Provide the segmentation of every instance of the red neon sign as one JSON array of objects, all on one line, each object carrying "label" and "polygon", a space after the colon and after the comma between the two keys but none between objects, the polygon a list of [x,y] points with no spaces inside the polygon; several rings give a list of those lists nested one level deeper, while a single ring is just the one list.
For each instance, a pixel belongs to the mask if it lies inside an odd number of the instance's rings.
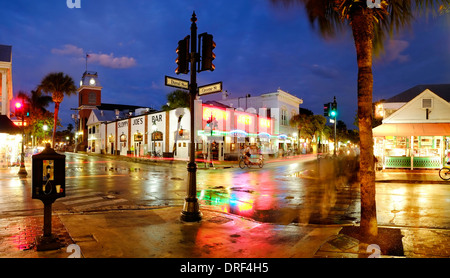
[{"label": "red neon sign", "polygon": [[218,108],[208,107],[203,106],[203,120],[208,120],[212,117],[211,116],[217,120],[227,120],[229,112]]}]

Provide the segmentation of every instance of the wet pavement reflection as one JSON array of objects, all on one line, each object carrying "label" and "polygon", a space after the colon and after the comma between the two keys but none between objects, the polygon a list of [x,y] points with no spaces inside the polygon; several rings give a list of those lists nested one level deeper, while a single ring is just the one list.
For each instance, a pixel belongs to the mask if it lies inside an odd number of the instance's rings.
[{"label": "wet pavement reflection", "polygon": [[[261,169],[257,168],[245,169],[235,168],[213,169],[197,169],[197,196],[201,206],[211,206],[215,209],[264,222],[286,224],[292,223],[317,224],[334,224],[359,223],[360,212],[359,187],[348,174],[353,172],[340,166],[349,165],[348,161],[340,161],[336,170],[332,160],[303,159],[269,162]],[[85,211],[87,207],[94,209],[99,207],[88,204],[74,210],[75,203],[86,200],[107,201],[112,205],[106,208],[142,208],[160,206],[179,206],[183,205],[187,187],[187,174],[186,165],[182,163],[166,164],[144,164],[95,156],[66,154],[66,199],[55,201],[54,210]],[[388,225],[444,228],[450,226],[449,187],[443,184],[395,183],[377,182],[377,215],[379,225]],[[9,217],[25,215],[37,215],[42,213],[42,205],[40,201],[31,199],[31,164],[25,164],[30,174],[28,178],[17,178],[17,169],[10,169],[0,176],[0,201],[1,217]]]},{"label": "wet pavement reflection", "polygon": [[330,178],[331,173],[322,171],[331,165],[321,165],[315,162],[303,163],[296,162],[289,165],[281,165],[264,169],[241,171],[224,171],[217,173],[214,179],[214,183],[205,181],[197,195],[201,204],[214,206],[222,211],[254,219],[263,222],[287,224],[292,223],[312,223],[321,224],[348,223],[357,219],[346,215],[354,197],[358,194],[356,186],[350,182],[345,175],[334,178]]}]

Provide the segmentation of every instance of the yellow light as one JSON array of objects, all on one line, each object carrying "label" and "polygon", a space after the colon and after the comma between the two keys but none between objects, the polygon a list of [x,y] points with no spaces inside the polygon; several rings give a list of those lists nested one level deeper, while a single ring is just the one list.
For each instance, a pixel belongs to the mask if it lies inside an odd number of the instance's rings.
[{"label": "yellow light", "polygon": [[260,127],[265,127],[269,128],[271,123],[270,124],[270,120],[268,119],[260,118],[259,123],[260,123]]},{"label": "yellow light", "polygon": [[252,117],[250,116],[244,115],[240,115],[239,117],[238,115],[238,119],[237,122],[240,123],[247,125],[250,125],[252,122]]}]

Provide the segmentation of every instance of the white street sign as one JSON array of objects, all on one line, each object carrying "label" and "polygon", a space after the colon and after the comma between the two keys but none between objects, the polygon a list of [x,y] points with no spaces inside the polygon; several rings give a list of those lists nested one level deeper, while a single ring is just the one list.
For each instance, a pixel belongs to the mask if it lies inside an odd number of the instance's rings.
[{"label": "white street sign", "polygon": [[171,77],[167,76],[165,76],[165,85],[168,86],[174,87],[182,89],[184,89],[188,90],[189,88],[189,82],[184,80]]},{"label": "white street sign", "polygon": [[222,91],[222,82],[217,82],[219,83],[207,84],[209,85],[199,86],[198,89],[198,94],[199,96],[204,95],[220,92]]}]

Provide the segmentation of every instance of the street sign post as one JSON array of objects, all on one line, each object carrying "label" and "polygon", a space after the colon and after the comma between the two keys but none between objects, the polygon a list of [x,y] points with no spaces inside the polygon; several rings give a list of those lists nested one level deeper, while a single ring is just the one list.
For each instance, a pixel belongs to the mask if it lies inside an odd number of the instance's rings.
[{"label": "street sign post", "polygon": [[222,82],[216,82],[218,83],[214,83],[198,87],[198,95],[200,96],[214,93],[221,92],[222,90]]},{"label": "street sign post", "polygon": [[188,90],[189,88],[189,82],[185,80],[180,79],[167,76],[165,76],[165,85],[167,86],[176,87],[174,88],[184,89]]},{"label": "street sign post", "polygon": [[[195,113],[194,108],[195,100],[197,95],[205,95],[220,92],[222,91],[222,82],[215,83],[204,86],[198,87],[197,82],[197,65],[201,58],[202,62],[200,71],[208,70],[212,71],[216,68],[212,63],[216,55],[211,51],[216,47],[211,35],[206,33],[199,35],[199,44],[197,49],[197,27],[196,23],[197,19],[195,12],[193,12],[191,20],[191,34],[183,40],[179,42],[177,50],[178,58],[175,60],[179,67],[174,71],[178,74],[181,73],[185,74],[189,73],[188,66],[190,66],[190,81],[188,81],[166,76],[165,79],[165,85],[168,86],[189,90],[189,106],[191,113],[190,128],[191,132],[190,136],[189,157],[189,161],[187,165],[188,177],[188,185],[187,192],[180,219],[187,222],[193,222],[200,221],[202,218],[197,197],[196,180],[197,165],[195,161],[195,138],[194,125]],[[203,44],[203,51],[200,50]],[[199,56],[202,51],[202,57]]]}]

